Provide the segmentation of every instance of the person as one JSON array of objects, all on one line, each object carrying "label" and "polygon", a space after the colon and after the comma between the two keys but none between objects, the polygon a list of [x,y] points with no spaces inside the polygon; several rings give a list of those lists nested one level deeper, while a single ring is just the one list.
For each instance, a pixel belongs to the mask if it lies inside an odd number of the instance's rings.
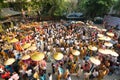
[{"label": "person", "polygon": [[48,80],[52,80],[52,74],[50,73],[48,73]]},{"label": "person", "polygon": [[55,71],[55,66],[53,62],[51,66],[52,66],[52,72],[54,75]]},{"label": "person", "polygon": [[19,80],[19,75],[15,72],[13,72],[12,76],[7,80]]},{"label": "person", "polygon": [[82,68],[80,63],[78,64],[78,68],[77,75],[78,77],[81,76],[82,72],[83,72],[83,68]]},{"label": "person", "polygon": [[10,76],[10,72],[8,71],[4,72],[2,75],[1,73],[1,78],[7,80],[8,80]]},{"label": "person", "polygon": [[64,78],[67,79],[67,78],[70,73],[68,69],[67,68],[64,74]]},{"label": "person", "polygon": [[70,74],[69,74],[66,80],[72,80]]},{"label": "person", "polygon": [[70,72],[73,73],[75,72],[76,66],[76,62],[75,62],[73,63],[72,63]]},{"label": "person", "polygon": [[26,71],[27,77],[28,75],[28,80],[31,80],[33,78],[32,75],[33,77],[32,70],[33,69],[29,69]]}]

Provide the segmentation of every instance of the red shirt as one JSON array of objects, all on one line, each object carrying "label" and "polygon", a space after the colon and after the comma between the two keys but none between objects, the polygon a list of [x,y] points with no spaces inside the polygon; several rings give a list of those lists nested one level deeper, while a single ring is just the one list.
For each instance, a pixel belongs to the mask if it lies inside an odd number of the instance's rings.
[{"label": "red shirt", "polygon": [[3,77],[1,78],[5,79],[10,77],[10,72],[6,72],[0,76]]}]

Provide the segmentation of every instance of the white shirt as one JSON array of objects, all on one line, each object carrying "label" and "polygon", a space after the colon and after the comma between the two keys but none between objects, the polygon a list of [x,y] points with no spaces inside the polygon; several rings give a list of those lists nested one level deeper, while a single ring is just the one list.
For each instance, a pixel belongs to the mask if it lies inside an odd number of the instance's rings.
[{"label": "white shirt", "polygon": [[52,80],[52,75],[50,75],[49,78],[49,80]]},{"label": "white shirt", "polygon": [[32,70],[30,69],[26,71],[27,75],[30,76],[32,75]]},{"label": "white shirt", "polygon": [[67,80],[72,80],[71,77],[68,77]]}]

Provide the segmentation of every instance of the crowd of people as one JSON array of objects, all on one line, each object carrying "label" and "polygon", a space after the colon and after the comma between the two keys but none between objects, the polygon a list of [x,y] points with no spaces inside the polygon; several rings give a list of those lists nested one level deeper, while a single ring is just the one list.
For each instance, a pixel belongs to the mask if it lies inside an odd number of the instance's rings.
[{"label": "crowd of people", "polygon": [[[66,21],[63,21],[59,22],[36,22],[20,24],[19,25],[12,28],[7,29],[5,32],[0,34],[0,56],[1,54],[0,74],[1,78],[5,79],[6,80],[63,80],[72,80],[71,75],[73,75],[79,78],[80,80],[82,75],[84,76],[84,80],[99,80],[103,79],[106,75],[119,74],[120,69],[120,65],[119,61],[120,54],[118,50],[120,47],[120,43],[118,40],[119,36],[116,35],[113,30],[108,30],[88,22],[86,23],[79,21],[71,23],[71,25],[65,26]],[[51,63],[50,67],[48,67],[47,63]],[[51,68],[52,72],[47,70]],[[56,78],[54,77],[57,76]]]}]

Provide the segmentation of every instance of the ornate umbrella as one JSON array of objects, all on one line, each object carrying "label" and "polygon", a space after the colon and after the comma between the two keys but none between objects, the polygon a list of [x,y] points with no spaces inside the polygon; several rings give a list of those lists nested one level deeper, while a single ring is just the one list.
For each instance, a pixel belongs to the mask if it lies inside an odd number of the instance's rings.
[{"label": "ornate umbrella", "polygon": [[81,53],[77,50],[72,50],[72,54],[76,56],[79,56],[80,54]]},{"label": "ornate umbrella", "polygon": [[104,29],[100,29],[105,32],[108,30]]},{"label": "ornate umbrella", "polygon": [[94,57],[90,57],[90,61],[94,64],[96,65],[100,65],[101,64],[100,60]]},{"label": "ornate umbrella", "polygon": [[99,49],[98,51],[103,54],[107,54],[106,55],[111,53],[113,51],[109,49]]},{"label": "ornate umbrella", "polygon": [[113,51],[109,54],[116,57],[120,56],[117,54],[119,53],[117,53],[114,51]]},{"label": "ornate umbrella", "polygon": [[115,34],[111,32],[107,32],[106,34],[111,37],[115,36],[113,35]]},{"label": "ornate umbrella", "polygon": [[53,55],[53,56],[55,60],[61,60],[63,58],[63,54],[59,52],[58,52]]},{"label": "ornate umbrella", "polygon": [[109,42],[105,42],[104,45],[110,47],[114,46],[113,45],[113,44]]},{"label": "ornate umbrella", "polygon": [[32,46],[28,48],[28,50],[35,51],[37,48],[35,44],[32,45]]},{"label": "ornate umbrella", "polygon": [[9,58],[9,59],[5,61],[4,65],[10,65],[14,63],[15,61],[15,59],[13,58]]},{"label": "ornate umbrella", "polygon": [[24,49],[26,49],[30,47],[31,45],[31,43],[26,43],[21,47]]},{"label": "ornate umbrella", "polygon": [[30,55],[25,55],[20,59],[22,60],[26,60],[30,58]]},{"label": "ornate umbrella", "polygon": [[107,36],[103,36],[103,37],[98,38],[99,40],[110,41],[111,39],[111,38]]},{"label": "ornate umbrella", "polygon": [[39,61],[43,59],[44,59],[45,56],[44,53],[36,52],[35,53],[34,52],[32,56],[31,54],[31,59],[34,61]]},{"label": "ornate umbrella", "polygon": [[97,34],[98,37],[104,37],[104,35],[102,34]]},{"label": "ornate umbrella", "polygon": [[89,45],[91,46],[88,46],[89,49],[93,51],[97,51],[97,47],[95,46]]}]

